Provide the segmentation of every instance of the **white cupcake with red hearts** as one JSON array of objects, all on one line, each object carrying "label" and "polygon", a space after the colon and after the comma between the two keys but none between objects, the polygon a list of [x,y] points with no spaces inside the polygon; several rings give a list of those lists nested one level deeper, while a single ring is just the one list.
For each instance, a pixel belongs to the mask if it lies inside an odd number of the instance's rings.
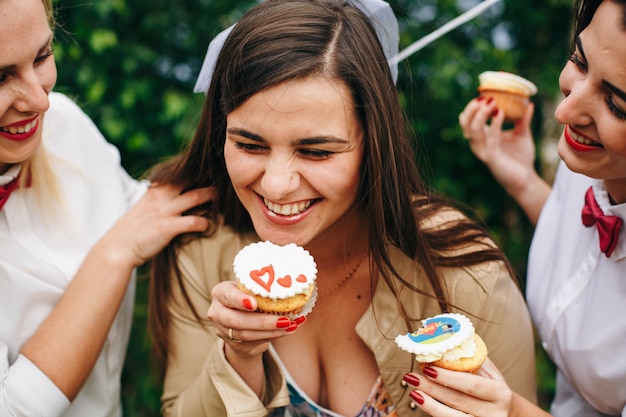
[{"label": "white cupcake with red hearts", "polygon": [[233,260],[234,273],[240,289],[250,295],[256,298],[258,311],[282,315],[295,316],[308,314],[315,300],[317,267],[314,259],[307,250],[293,243],[282,246],[267,241],[250,244],[240,250]]}]

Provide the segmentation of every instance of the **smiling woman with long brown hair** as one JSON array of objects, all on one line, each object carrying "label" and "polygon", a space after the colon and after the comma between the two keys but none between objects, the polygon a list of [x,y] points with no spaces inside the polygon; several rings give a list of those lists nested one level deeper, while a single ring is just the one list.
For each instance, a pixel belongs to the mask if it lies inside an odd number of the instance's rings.
[{"label": "smiling woman with long brown hair", "polygon": [[[434,196],[422,185],[388,62],[371,20],[357,7],[361,2],[329,0],[268,0],[251,9],[232,29],[219,54],[196,135],[186,152],[156,169],[153,178],[188,188],[216,186],[218,195],[206,212],[212,223],[211,232],[175,241],[154,262],[150,305],[155,344],[167,361],[162,409],[165,416],[245,416],[408,415],[411,401],[402,382],[403,375],[417,365],[412,356],[396,347],[394,337],[420,326],[420,320],[443,311],[462,311],[471,316],[495,361],[506,370],[507,380],[534,400],[533,336],[526,305],[504,257],[482,228],[445,202]],[[293,319],[257,312],[255,299],[237,288],[231,264],[239,249],[256,240],[269,240],[280,245],[295,243],[310,251],[317,264],[318,299],[310,315]]]}]

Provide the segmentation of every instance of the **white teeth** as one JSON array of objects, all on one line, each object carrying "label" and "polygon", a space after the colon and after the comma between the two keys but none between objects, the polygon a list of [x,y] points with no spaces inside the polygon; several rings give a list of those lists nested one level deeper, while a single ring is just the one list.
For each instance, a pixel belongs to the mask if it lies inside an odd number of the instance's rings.
[{"label": "white teeth", "polygon": [[0,130],[13,134],[19,134],[26,133],[33,129],[36,125],[37,124],[37,120],[36,119],[31,122],[23,126],[19,127],[12,127],[8,128],[0,127]]},{"label": "white teeth", "polygon": [[573,140],[579,143],[592,146],[600,146],[600,144],[585,137],[577,134],[571,130],[569,130],[570,136]]},{"label": "white teeth", "polygon": [[286,216],[293,215],[297,214],[303,211],[311,205],[311,200],[304,202],[290,204],[286,204],[282,205],[277,203],[272,202],[269,200],[264,198],[264,202],[268,209],[273,212],[277,214]]}]

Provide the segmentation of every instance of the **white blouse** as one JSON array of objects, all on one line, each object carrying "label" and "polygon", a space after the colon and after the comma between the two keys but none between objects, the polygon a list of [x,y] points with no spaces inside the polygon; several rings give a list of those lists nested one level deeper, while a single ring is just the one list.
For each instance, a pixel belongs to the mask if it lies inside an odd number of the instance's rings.
[{"label": "white blouse", "polygon": [[[47,206],[43,210],[32,189],[17,189],[0,212],[0,416],[121,416],[120,379],[131,326],[134,292],[134,279],[130,284],[123,302],[95,366],[79,394],[71,404],[59,389],[31,362],[19,353],[21,347],[36,330],[58,301],[91,246],[145,191],[145,187],[131,178],[121,166],[119,153],[113,145],[107,143],[91,120],[67,96],[52,92],[50,96],[50,108],[45,115],[42,146],[46,147],[51,157],[50,162],[60,187],[61,205],[55,210]],[[17,174],[11,170],[0,178],[0,184],[8,182]]]},{"label": "white blouse", "polygon": [[553,190],[541,213],[530,251],[527,290],[527,298],[532,317],[545,348],[558,367],[556,395],[550,412],[557,417],[573,417],[626,416],[626,225],[620,230],[618,244],[609,259],[600,251],[597,227],[583,227],[581,215],[586,190],[592,185],[598,204],[606,214],[617,215],[626,221],[626,204],[610,205],[607,192],[602,182],[574,173],[561,162]]}]

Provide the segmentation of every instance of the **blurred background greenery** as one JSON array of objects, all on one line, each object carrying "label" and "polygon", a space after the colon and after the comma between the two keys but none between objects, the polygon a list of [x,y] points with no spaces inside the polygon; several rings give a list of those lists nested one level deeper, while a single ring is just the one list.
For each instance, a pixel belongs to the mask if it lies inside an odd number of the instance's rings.
[{"label": "blurred background greenery", "polygon": [[[525,279],[527,253],[533,229],[522,213],[470,151],[458,125],[457,117],[467,102],[476,95],[477,75],[484,70],[504,70],[518,73],[534,81],[540,92],[533,98],[536,108],[533,124],[539,155],[537,166],[548,180],[552,178],[556,157],[554,146],[560,132],[551,115],[559,99],[558,76],[569,52],[573,0],[502,0],[481,15],[416,53],[400,64],[398,90],[416,137],[418,159],[427,183],[436,191],[452,196],[473,210],[476,219],[488,226],[515,266],[522,286]],[[212,37],[235,21],[255,1],[209,0],[56,0],[58,24],[55,53],[60,72],[56,89],[73,97],[92,118],[108,139],[120,149],[124,166],[135,177],[141,176],[147,168],[167,156],[177,153],[191,137],[201,109],[203,96],[191,92],[208,44]],[[158,370],[150,359],[150,342],[146,333],[147,307],[147,280],[144,269],[139,280],[134,325],[123,382],[124,412],[129,417],[159,415],[160,378]],[[477,4],[479,0],[391,0],[391,4],[400,23],[402,49]],[[541,403],[545,406],[550,401],[554,386],[554,367],[538,345],[537,369]]]}]

